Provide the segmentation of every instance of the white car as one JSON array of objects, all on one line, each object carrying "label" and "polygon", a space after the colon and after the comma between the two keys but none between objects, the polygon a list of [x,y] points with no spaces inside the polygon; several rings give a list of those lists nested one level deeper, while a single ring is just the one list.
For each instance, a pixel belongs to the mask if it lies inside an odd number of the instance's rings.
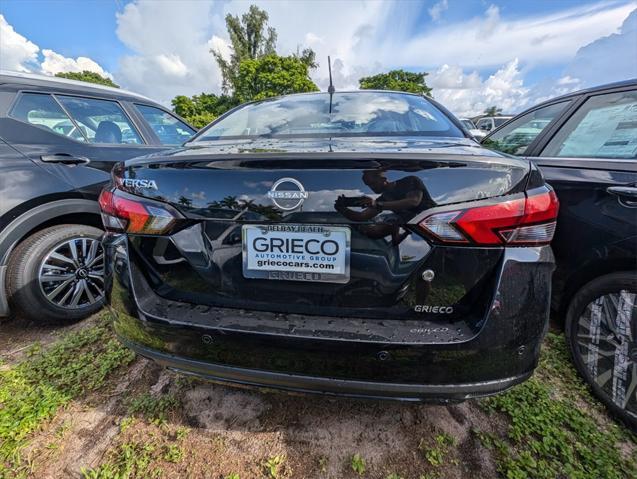
[{"label": "white car", "polygon": [[483,131],[483,136],[484,136],[491,131],[499,127],[514,117],[510,116],[487,116],[479,119],[476,124],[477,128]]},{"label": "white car", "polygon": [[460,118],[459,120],[465,128],[475,139],[479,141],[486,136],[487,132],[477,128],[471,119],[465,118]]}]

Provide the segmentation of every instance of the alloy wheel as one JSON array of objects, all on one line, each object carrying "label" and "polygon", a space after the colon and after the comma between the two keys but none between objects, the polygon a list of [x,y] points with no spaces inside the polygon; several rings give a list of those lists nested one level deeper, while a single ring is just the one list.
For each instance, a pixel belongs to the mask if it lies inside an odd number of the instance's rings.
[{"label": "alloy wheel", "polygon": [[97,239],[85,237],[80,237],[67,240],[53,248],[44,258],[39,270],[39,284],[42,292],[48,301],[61,308],[76,309],[92,305],[102,300],[104,296],[104,256],[101,242]]},{"label": "alloy wheel", "polygon": [[577,322],[576,341],[575,351],[595,385],[613,404],[637,419],[637,306],[636,302],[637,294],[625,289],[617,292],[606,294],[597,298],[587,305]]}]

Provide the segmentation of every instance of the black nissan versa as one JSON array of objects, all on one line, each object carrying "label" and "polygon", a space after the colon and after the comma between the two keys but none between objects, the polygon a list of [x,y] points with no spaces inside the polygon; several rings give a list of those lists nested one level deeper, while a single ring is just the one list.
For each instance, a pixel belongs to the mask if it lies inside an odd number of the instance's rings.
[{"label": "black nissan versa", "polygon": [[162,150],[184,143],[195,131],[161,106],[146,98],[123,90],[88,83],[36,75],[0,71],[0,316],[24,316],[36,321],[57,322],[80,319],[100,309],[103,302],[103,257],[99,239],[102,234],[97,198],[102,187],[110,178],[110,170],[117,161]]},{"label": "black nissan versa", "polygon": [[548,317],[553,259],[550,244],[559,203],[537,169],[528,162],[486,150],[472,140],[453,116],[430,99],[405,93],[366,91],[294,95],[243,105],[215,121],[182,148],[123,162],[114,169],[112,184],[101,193],[100,202],[105,229],[106,272],[116,332],[124,343],[140,354],[176,370],[218,381],[351,396],[450,401],[499,392],[527,379],[535,368]]}]

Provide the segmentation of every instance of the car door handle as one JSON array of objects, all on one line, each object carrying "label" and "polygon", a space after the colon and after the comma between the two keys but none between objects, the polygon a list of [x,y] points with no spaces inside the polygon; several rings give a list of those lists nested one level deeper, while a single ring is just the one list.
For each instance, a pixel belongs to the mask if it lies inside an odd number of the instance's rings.
[{"label": "car door handle", "polygon": [[607,192],[614,195],[619,197],[623,201],[631,206],[637,206],[637,187],[633,186],[613,186],[607,188]]},{"label": "car door handle", "polygon": [[43,162],[50,163],[59,163],[69,165],[87,164],[91,161],[85,157],[81,157],[63,153],[48,155],[43,155],[40,157]]}]

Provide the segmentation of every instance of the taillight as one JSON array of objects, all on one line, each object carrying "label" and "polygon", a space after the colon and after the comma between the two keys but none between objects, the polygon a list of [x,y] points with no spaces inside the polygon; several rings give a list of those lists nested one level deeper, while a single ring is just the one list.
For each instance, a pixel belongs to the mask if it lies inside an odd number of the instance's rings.
[{"label": "taillight", "polygon": [[552,240],[555,229],[559,203],[553,189],[542,193],[476,207],[430,214],[420,221],[419,225],[425,232],[441,242],[454,244],[501,245],[538,245],[547,244]]},{"label": "taillight", "polygon": [[99,202],[103,223],[106,230],[139,234],[156,235],[165,233],[170,230],[178,219],[182,218],[180,214],[168,205],[136,197],[115,189],[105,189],[100,193]]}]

